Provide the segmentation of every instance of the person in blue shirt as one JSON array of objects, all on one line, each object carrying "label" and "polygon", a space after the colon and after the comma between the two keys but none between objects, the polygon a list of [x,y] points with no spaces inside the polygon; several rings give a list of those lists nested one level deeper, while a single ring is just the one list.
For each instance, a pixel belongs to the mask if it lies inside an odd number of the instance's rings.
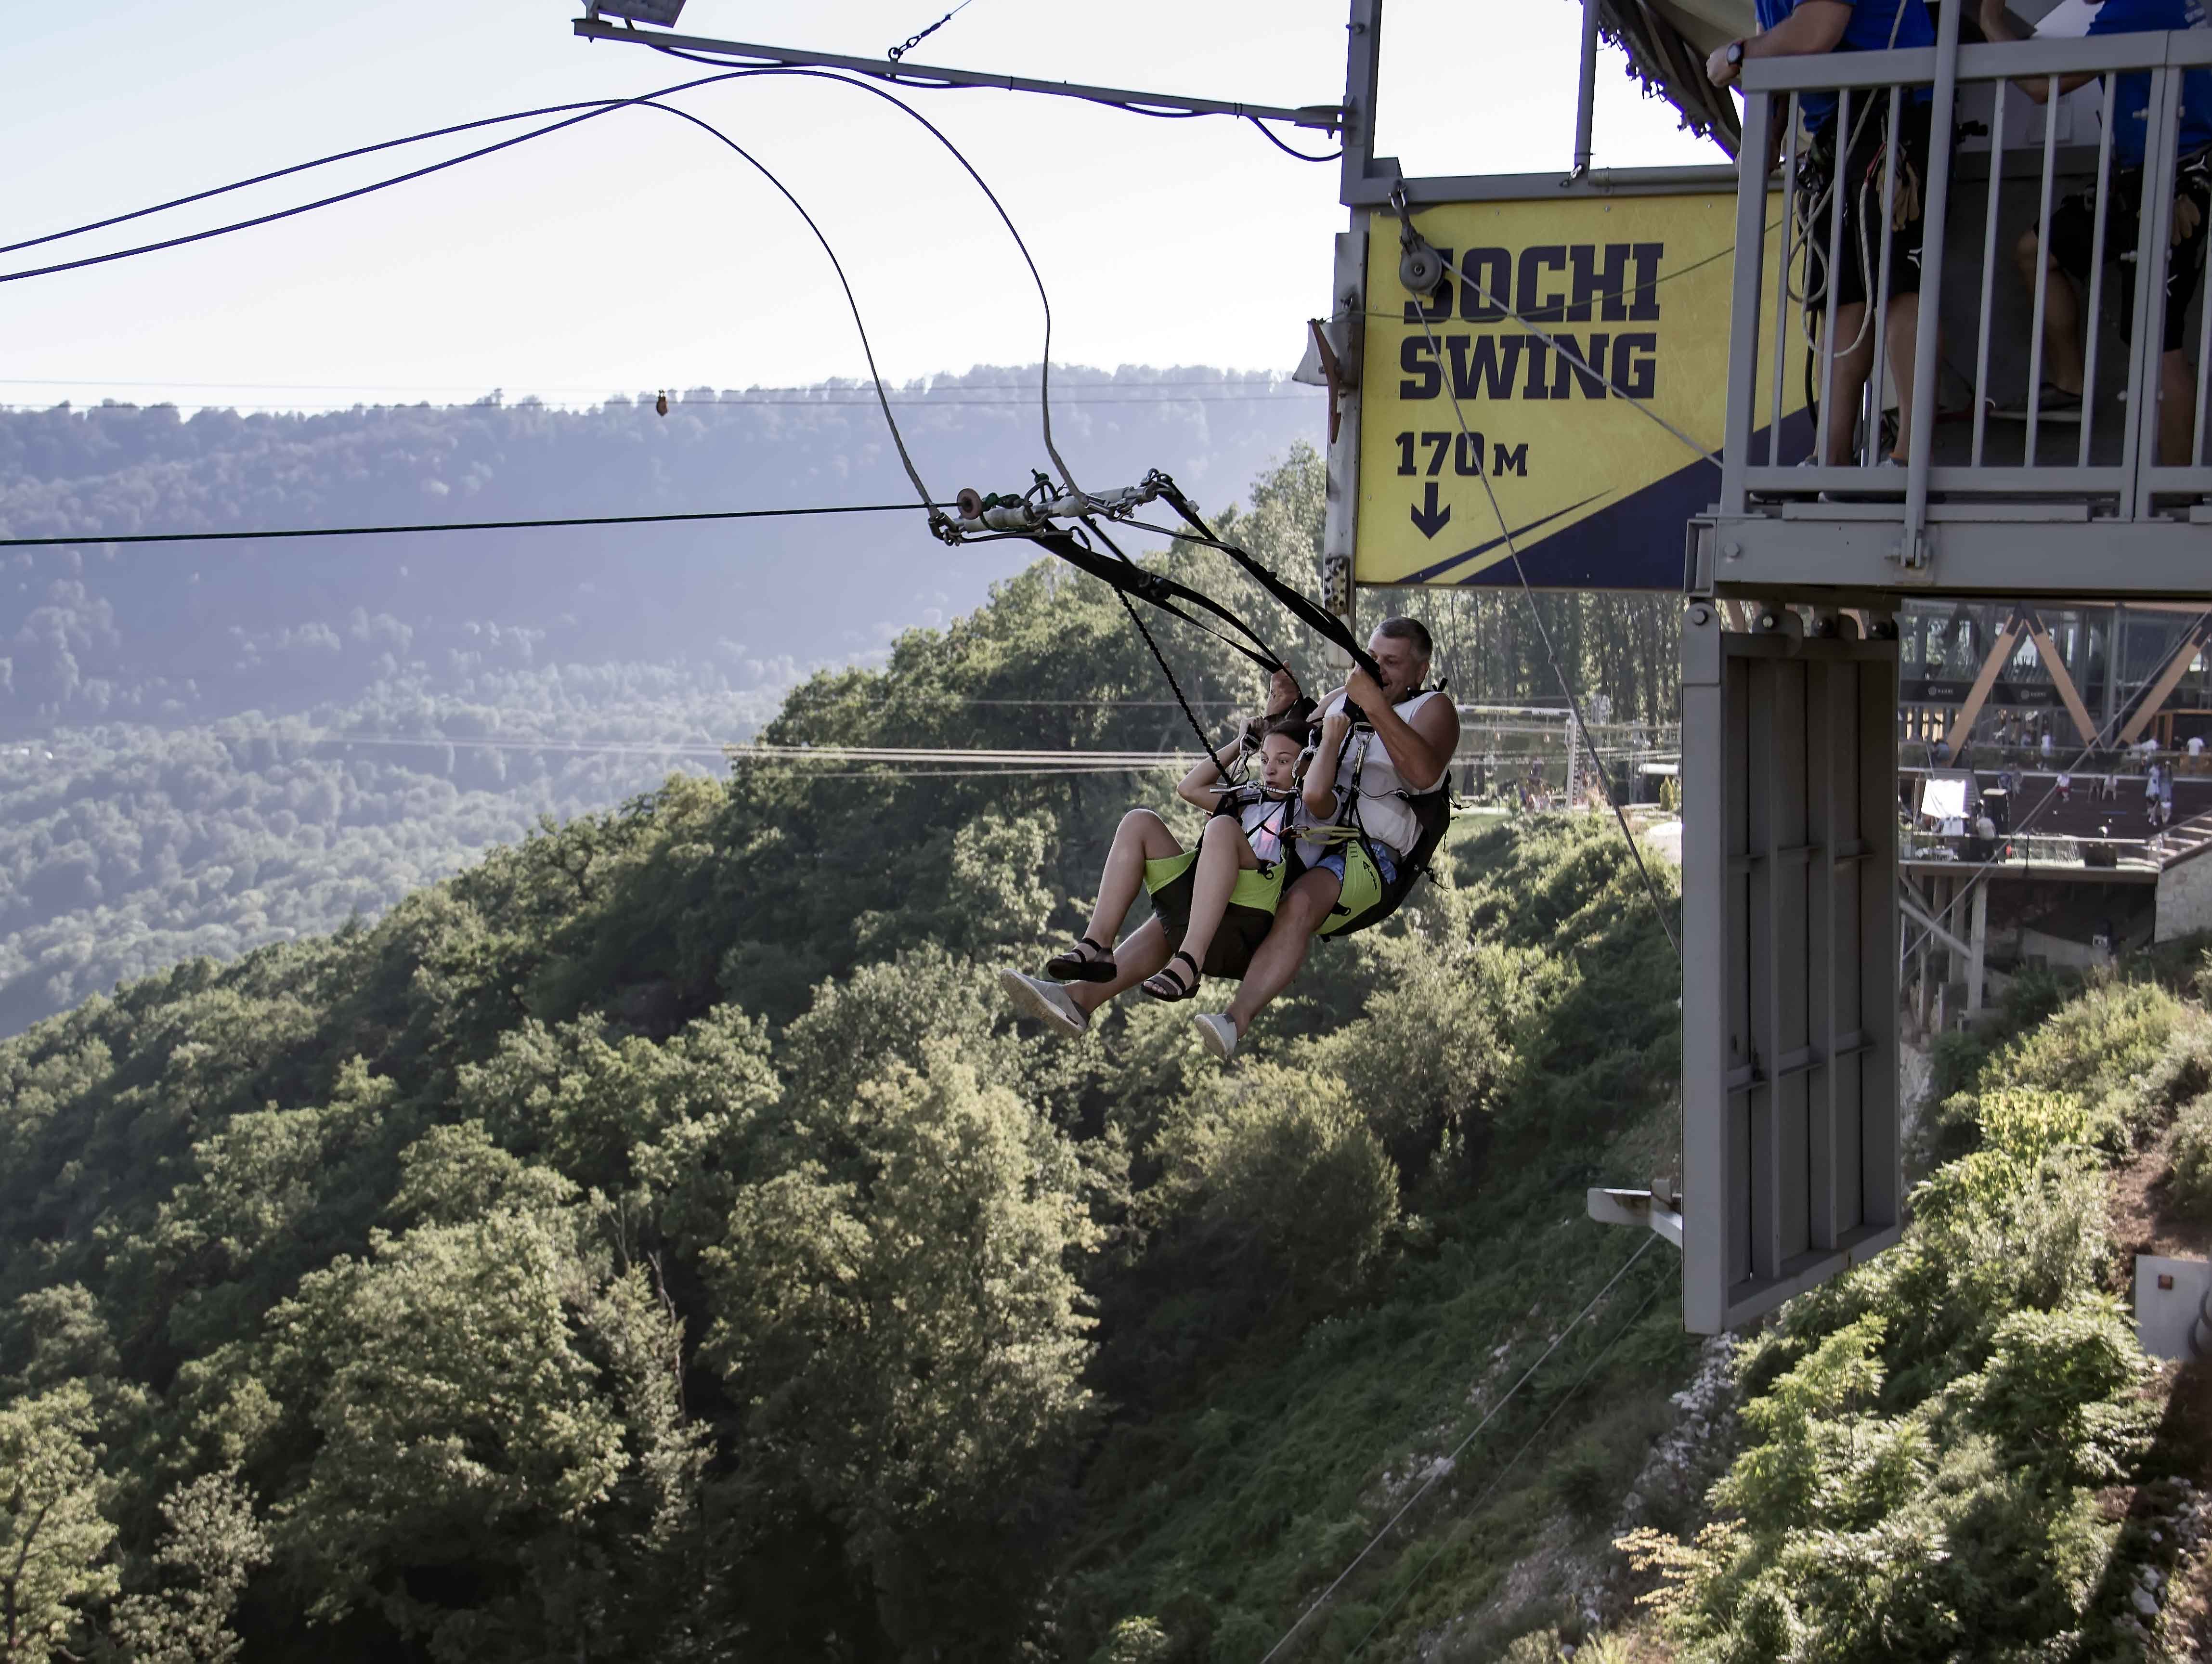
[{"label": "person in blue shirt", "polygon": [[[2157,456],[2162,465],[2185,465],[2192,459],[2195,373],[2185,348],[2186,316],[2204,266],[2208,220],[2212,220],[2212,72],[2191,69],[2183,76],[2177,180],[2164,298]],[[2042,411],[2079,410],[2085,392],[2083,290],[2091,275],[2098,208],[2095,185],[2053,204],[2045,294]],[[2112,194],[2105,210],[2105,256],[2130,277],[2112,298],[2123,338],[2132,338],[2136,266],[2148,135],[2148,74],[2118,75],[2106,118],[2112,124]],[[2105,0],[2089,26],[2090,35],[2205,27],[2201,0]],[[1998,0],[1980,0],[1983,33],[1993,42],[2026,38]],[[2043,260],[2033,226],[2018,240],[2014,252],[2031,293]],[[2051,94],[2048,77],[2015,83],[2039,104]],[[2096,77],[2086,73],[2063,77],[2058,87],[2065,93]]]},{"label": "person in blue shirt", "polygon": [[[1853,94],[1849,134],[1837,134],[1838,100],[1834,93],[1808,92],[1799,100],[1809,138],[1808,217],[1818,222],[1808,234],[1808,310],[1824,318],[1829,231],[1828,189],[1844,191],[1834,342],[1826,343],[1825,400],[1832,415],[1823,465],[1847,465],[1856,447],[1855,422],[1873,362],[1873,334],[1866,313],[1886,216],[1893,224],[1884,327],[1889,371],[1898,395],[1899,425],[1891,460],[1901,465],[1908,452],[1923,235],[1920,184],[1926,177],[1929,136],[1929,96],[1924,87],[1906,95],[1899,124],[1898,179],[1885,191],[1887,95],[1881,88]],[[1936,36],[1924,0],[1756,0],[1757,35],[1725,43],[1708,58],[1708,77],[1717,88],[1732,86],[1747,58],[1929,46]],[[1784,115],[1768,140],[1771,156]]]}]

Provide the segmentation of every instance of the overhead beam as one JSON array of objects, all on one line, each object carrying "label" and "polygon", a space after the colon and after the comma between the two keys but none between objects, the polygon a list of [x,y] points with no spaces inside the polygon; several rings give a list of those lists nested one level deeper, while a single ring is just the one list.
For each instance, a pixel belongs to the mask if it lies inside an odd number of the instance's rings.
[{"label": "overhead beam", "polygon": [[1091,102],[1191,114],[1215,114],[1278,121],[1334,133],[1342,126],[1343,110],[1335,105],[1290,107],[1215,100],[912,64],[617,27],[586,16],[574,21],[573,32],[579,37],[715,56],[720,58],[786,67],[831,69],[919,90],[946,87],[976,87],[1061,96]]},{"label": "overhead beam", "polygon": [[2212,614],[2201,614],[2197,623],[2189,628],[2179,647],[2146,694],[2141,705],[2120,732],[2119,743],[2124,745],[2134,744],[2153,719],[2159,714],[2205,645],[2209,630],[2212,630]]},{"label": "overhead beam", "polygon": [[1969,944],[1942,926],[1908,890],[1899,888],[1899,909],[1931,936],[1963,958],[1972,959],[1972,950]]},{"label": "overhead beam", "polygon": [[2095,746],[2099,733],[2055,644],[2037,613],[2030,610],[2023,615],[2028,635],[2065,708],[2075,722],[2081,741],[2086,746]]},{"label": "overhead beam", "polygon": [[1948,756],[1955,761],[1960,746],[1978,716],[2005,662],[2016,646],[2022,629],[2021,617],[2015,612],[1996,639],[1963,704],[1945,735]]}]

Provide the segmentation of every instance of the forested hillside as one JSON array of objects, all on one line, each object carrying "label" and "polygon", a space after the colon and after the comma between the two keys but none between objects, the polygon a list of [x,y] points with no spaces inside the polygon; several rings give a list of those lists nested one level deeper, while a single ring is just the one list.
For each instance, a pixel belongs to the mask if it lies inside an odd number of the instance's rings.
[{"label": "forested hillside", "polygon": [[[2191,1494],[2150,1480],[2203,1472],[2172,1377],[2147,1369],[2118,1309],[2114,1171],[2174,1170],[2175,1206],[2204,1189],[2212,1024],[2178,961],[2094,987],[2030,989],[2012,1042],[1949,1052],[1907,1241],[1731,1356],[1680,1334],[1670,1249],[1583,1218],[1582,1187],[1650,1174],[1674,1144],[1678,972],[1616,829],[1592,817],[1464,821],[1437,876],[1389,927],[1326,947],[1227,1070],[1205,1060],[1179,1011],[1133,1001],[1074,1045],[1022,1031],[996,999],[991,969],[1066,939],[1121,809],[1170,795],[1160,776],[980,776],[792,762],[690,779],[522,839],[365,923],[150,976],[0,1044],[0,1561],[9,1657],[285,1658],[1255,1661],[1309,1612],[1285,1657],[1615,1658],[2067,1659],[2167,1643],[2196,1585]],[[1039,565],[969,616],[900,637],[884,665],[811,677],[767,731],[776,741],[1134,747],[1169,732],[1150,655],[1098,586]],[[1293,466],[1230,523],[1290,571],[1310,555],[1318,484]],[[1218,556],[1178,550],[1176,569],[1295,639]],[[1254,698],[1257,684],[1175,637],[1170,648],[1199,699]]]},{"label": "forested hillside", "polygon": [[[15,551],[16,582],[0,586],[0,1035],[196,953],[222,957],[368,916],[539,823],[613,807],[679,768],[708,772],[770,715],[810,660],[880,663],[895,626],[938,622],[1012,557],[947,551],[902,518],[896,529],[830,522],[413,540]],[[103,529],[439,519],[436,488],[460,471],[477,517],[780,501],[811,485],[799,463],[868,429],[849,392],[822,392],[793,405],[685,401],[666,419],[622,403],[581,413],[487,405],[278,418],[118,410],[0,417],[0,525],[25,536]],[[1213,408],[1152,402],[1135,373],[1083,393],[1126,404],[1077,404],[1085,439],[1133,471],[1164,446],[1182,475],[1249,504],[1242,530],[1286,573],[1311,574],[1322,505],[1319,462],[1281,410],[1256,400],[1236,425]],[[1541,602],[1563,653],[1621,718],[1670,715],[1673,616],[1663,598],[1548,597]],[[1464,592],[1420,598],[1461,697],[1555,702],[1558,686],[1519,598]],[[1031,407],[981,404],[973,378],[908,418],[940,446],[965,433],[1012,468]],[[1157,683],[1127,743],[1144,748],[1183,743],[1171,701]],[[932,743],[975,745],[1006,729],[951,711]],[[862,446],[874,471],[851,489],[896,496],[903,477]],[[1224,474],[1265,442],[1288,458],[1260,477]],[[986,696],[1015,704],[1054,695],[1009,680]],[[1036,732],[1052,745],[1098,743],[1081,727]]]}]

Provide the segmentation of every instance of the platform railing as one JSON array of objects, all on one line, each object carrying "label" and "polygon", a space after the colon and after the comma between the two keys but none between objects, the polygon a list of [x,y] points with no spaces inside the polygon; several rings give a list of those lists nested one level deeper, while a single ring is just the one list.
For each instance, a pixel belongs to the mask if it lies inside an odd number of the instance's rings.
[{"label": "platform railing", "polygon": [[[2212,491],[2207,450],[2212,331],[2202,325],[2203,279],[2193,299],[2195,394],[2186,456],[2159,458],[2157,403],[2184,74],[2212,65],[2212,31],[2151,33],[1984,45],[1959,43],[1957,6],[1945,6],[1938,45],[1925,48],[1753,60],[1743,68],[1747,104],[1741,157],[1721,516],[1903,519],[1902,565],[1923,564],[1929,518],[2041,521],[2208,519],[2194,500]],[[1884,209],[1882,180],[1895,179],[1901,115],[1923,91],[1931,107],[1931,141],[1921,194],[1925,218],[1906,466],[1880,471],[1894,220]],[[2094,246],[2081,311],[2086,373],[2078,434],[2043,406],[2045,322],[2051,302],[2047,271],[2053,212],[2070,190],[2095,188]],[[2108,113],[2122,76],[2148,76],[2147,132],[2138,230],[2132,262],[2106,247],[2106,211],[2118,174],[2109,119],[2094,147],[2060,144],[2061,82],[2075,75],[2096,77]],[[1869,277],[1873,369],[1856,411],[1827,409],[1827,346],[1836,341],[1839,263],[1856,258]],[[1820,91],[1836,94],[1834,186],[1822,201],[1786,187],[1778,225],[1767,225],[1774,164],[1790,185],[1806,155],[1803,99]],[[1817,337],[1819,415],[1811,432],[1787,422],[1790,378]],[[1955,364],[1972,346],[1970,406],[1944,413],[1936,400],[1946,355]],[[1965,104],[1990,102],[1986,156],[1961,153],[1952,139]],[[1852,182],[1846,164],[1861,121],[1882,135],[1883,166]],[[2031,295],[2014,268],[2014,244],[2031,225],[2042,255]],[[1844,191],[1864,191],[1866,248],[1844,247]],[[1802,465],[1826,455],[1836,423],[1857,425],[1848,465]],[[1769,234],[1780,237],[1782,282],[1768,294]],[[2003,90],[2028,82],[2049,93],[2040,108]],[[1785,119],[1776,155],[1762,143],[1779,110]],[[1772,319],[1774,350],[1760,362],[1761,319]],[[2122,307],[2128,325],[2116,342],[2100,339]],[[2040,134],[2005,131],[2027,108]],[[1818,292],[1808,280],[1816,263],[1831,276]]]}]

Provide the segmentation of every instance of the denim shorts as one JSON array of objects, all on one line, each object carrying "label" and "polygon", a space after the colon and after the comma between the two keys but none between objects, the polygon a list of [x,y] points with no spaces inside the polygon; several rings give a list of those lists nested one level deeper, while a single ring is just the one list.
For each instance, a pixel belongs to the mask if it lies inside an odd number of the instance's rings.
[{"label": "denim shorts", "polygon": [[[1330,871],[1336,876],[1341,884],[1346,879],[1346,845],[1338,844],[1321,859],[1310,864],[1309,870]],[[1395,882],[1397,871],[1392,852],[1386,847],[1377,842],[1370,845],[1380,877],[1386,886]]]}]

